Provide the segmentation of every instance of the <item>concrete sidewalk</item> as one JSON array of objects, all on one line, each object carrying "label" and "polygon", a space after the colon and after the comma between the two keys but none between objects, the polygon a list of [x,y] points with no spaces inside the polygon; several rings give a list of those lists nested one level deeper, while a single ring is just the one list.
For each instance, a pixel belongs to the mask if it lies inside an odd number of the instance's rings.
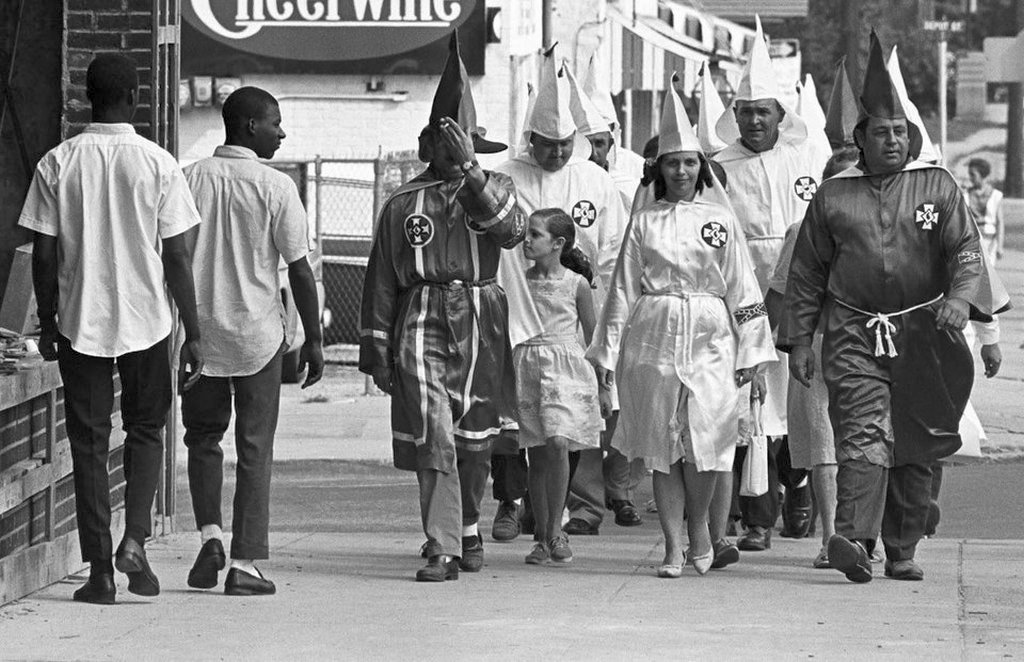
[{"label": "concrete sidewalk", "polygon": [[195,535],[171,535],[148,545],[150,560],[164,583],[161,595],[150,600],[127,594],[125,577],[118,575],[118,605],[107,607],[75,604],[68,599],[84,576],[76,576],[0,609],[0,660],[211,659],[623,660],[628,659],[851,659],[1019,659],[1024,656],[1024,567],[1019,542],[926,540],[917,555],[927,573],[926,582],[899,582],[882,578],[880,565],[870,585],[852,585],[835,571],[809,568],[818,541],[779,539],[767,553],[745,554],[740,564],[701,578],[689,566],[680,580],[664,580],[654,576],[662,551],[656,525],[644,531],[572,539],[576,558],[570,567],[536,567],[523,564],[529,545],[524,539],[508,544],[487,543],[484,570],[438,586],[413,582],[420,537],[412,534],[284,534],[273,536],[274,560],[263,565],[280,590],[275,597],[238,598],[188,589],[184,581],[195,552]]}]

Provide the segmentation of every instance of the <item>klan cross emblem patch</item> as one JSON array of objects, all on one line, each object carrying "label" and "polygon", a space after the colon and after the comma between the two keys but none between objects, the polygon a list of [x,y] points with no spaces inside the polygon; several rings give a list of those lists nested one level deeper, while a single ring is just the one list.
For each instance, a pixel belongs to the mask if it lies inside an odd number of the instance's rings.
[{"label": "klan cross emblem patch", "polygon": [[434,225],[430,218],[422,214],[415,213],[410,215],[405,219],[404,226],[405,235],[410,245],[414,248],[421,248],[429,244],[434,236]]},{"label": "klan cross emblem patch", "polygon": [[814,178],[809,176],[802,176],[797,179],[794,184],[794,192],[800,199],[807,202],[811,201],[817,190],[818,185]]},{"label": "klan cross emblem patch", "polygon": [[939,221],[939,215],[933,203],[923,203],[915,209],[915,222],[921,225],[921,230],[931,230]]},{"label": "klan cross emblem patch", "polygon": [[593,203],[587,200],[580,200],[572,207],[571,216],[574,222],[579,226],[583,228],[588,228],[593,225],[597,217],[597,211]]},{"label": "klan cross emblem patch", "polygon": [[716,249],[720,248],[726,244],[728,239],[728,231],[722,224],[716,221],[711,221],[702,226],[701,231],[701,238],[706,244]]}]

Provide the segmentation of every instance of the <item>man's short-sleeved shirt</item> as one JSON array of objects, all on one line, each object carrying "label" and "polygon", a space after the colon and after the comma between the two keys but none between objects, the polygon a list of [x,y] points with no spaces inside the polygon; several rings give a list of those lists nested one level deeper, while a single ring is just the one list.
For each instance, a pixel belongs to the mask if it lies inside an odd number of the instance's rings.
[{"label": "man's short-sleeved shirt", "polygon": [[254,151],[240,146],[224,145],[216,149],[213,157],[201,160],[184,170],[202,219],[193,256],[193,268],[200,328],[204,351],[204,374],[210,376],[243,376],[255,374],[273,358],[286,338],[285,313],[280,291],[279,269],[281,258],[289,264],[308,255],[310,248],[307,218],[295,184],[291,178],[259,161]]},{"label": "man's short-sleeved shirt", "polygon": [[161,240],[181,234],[200,221],[180,167],[168,152],[137,134],[130,124],[91,123],[80,134],[60,144],[45,155],[38,164],[18,223],[23,227],[58,239],[58,328],[76,351],[90,356],[113,357],[149,348],[170,334],[173,322],[161,255]]}]

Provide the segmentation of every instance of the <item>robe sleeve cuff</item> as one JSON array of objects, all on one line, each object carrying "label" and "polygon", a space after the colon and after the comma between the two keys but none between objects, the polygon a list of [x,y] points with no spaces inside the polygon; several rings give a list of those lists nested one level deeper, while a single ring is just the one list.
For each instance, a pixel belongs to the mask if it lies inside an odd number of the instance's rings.
[{"label": "robe sleeve cuff", "polygon": [[377,366],[389,366],[394,362],[389,333],[374,329],[361,329],[360,334],[359,371],[370,375]]},{"label": "robe sleeve cuff", "polygon": [[778,361],[778,357],[774,348],[772,338],[772,332],[766,315],[761,314],[738,326],[738,339],[735,369],[752,368],[762,364]]},{"label": "robe sleeve cuff", "polygon": [[469,224],[474,231],[483,232],[507,219],[517,209],[515,193],[500,185],[492,173],[488,173],[488,180],[483,190],[475,194],[465,187],[459,192],[459,198],[462,208],[470,218]]}]

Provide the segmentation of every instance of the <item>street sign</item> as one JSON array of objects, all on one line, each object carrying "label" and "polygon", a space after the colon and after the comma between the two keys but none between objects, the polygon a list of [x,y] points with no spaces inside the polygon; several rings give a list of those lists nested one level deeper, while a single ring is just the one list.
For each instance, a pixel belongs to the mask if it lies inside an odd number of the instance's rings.
[{"label": "street sign", "polygon": [[959,33],[964,31],[964,21],[938,20],[925,20],[923,23],[923,30],[930,31],[948,33]]}]

